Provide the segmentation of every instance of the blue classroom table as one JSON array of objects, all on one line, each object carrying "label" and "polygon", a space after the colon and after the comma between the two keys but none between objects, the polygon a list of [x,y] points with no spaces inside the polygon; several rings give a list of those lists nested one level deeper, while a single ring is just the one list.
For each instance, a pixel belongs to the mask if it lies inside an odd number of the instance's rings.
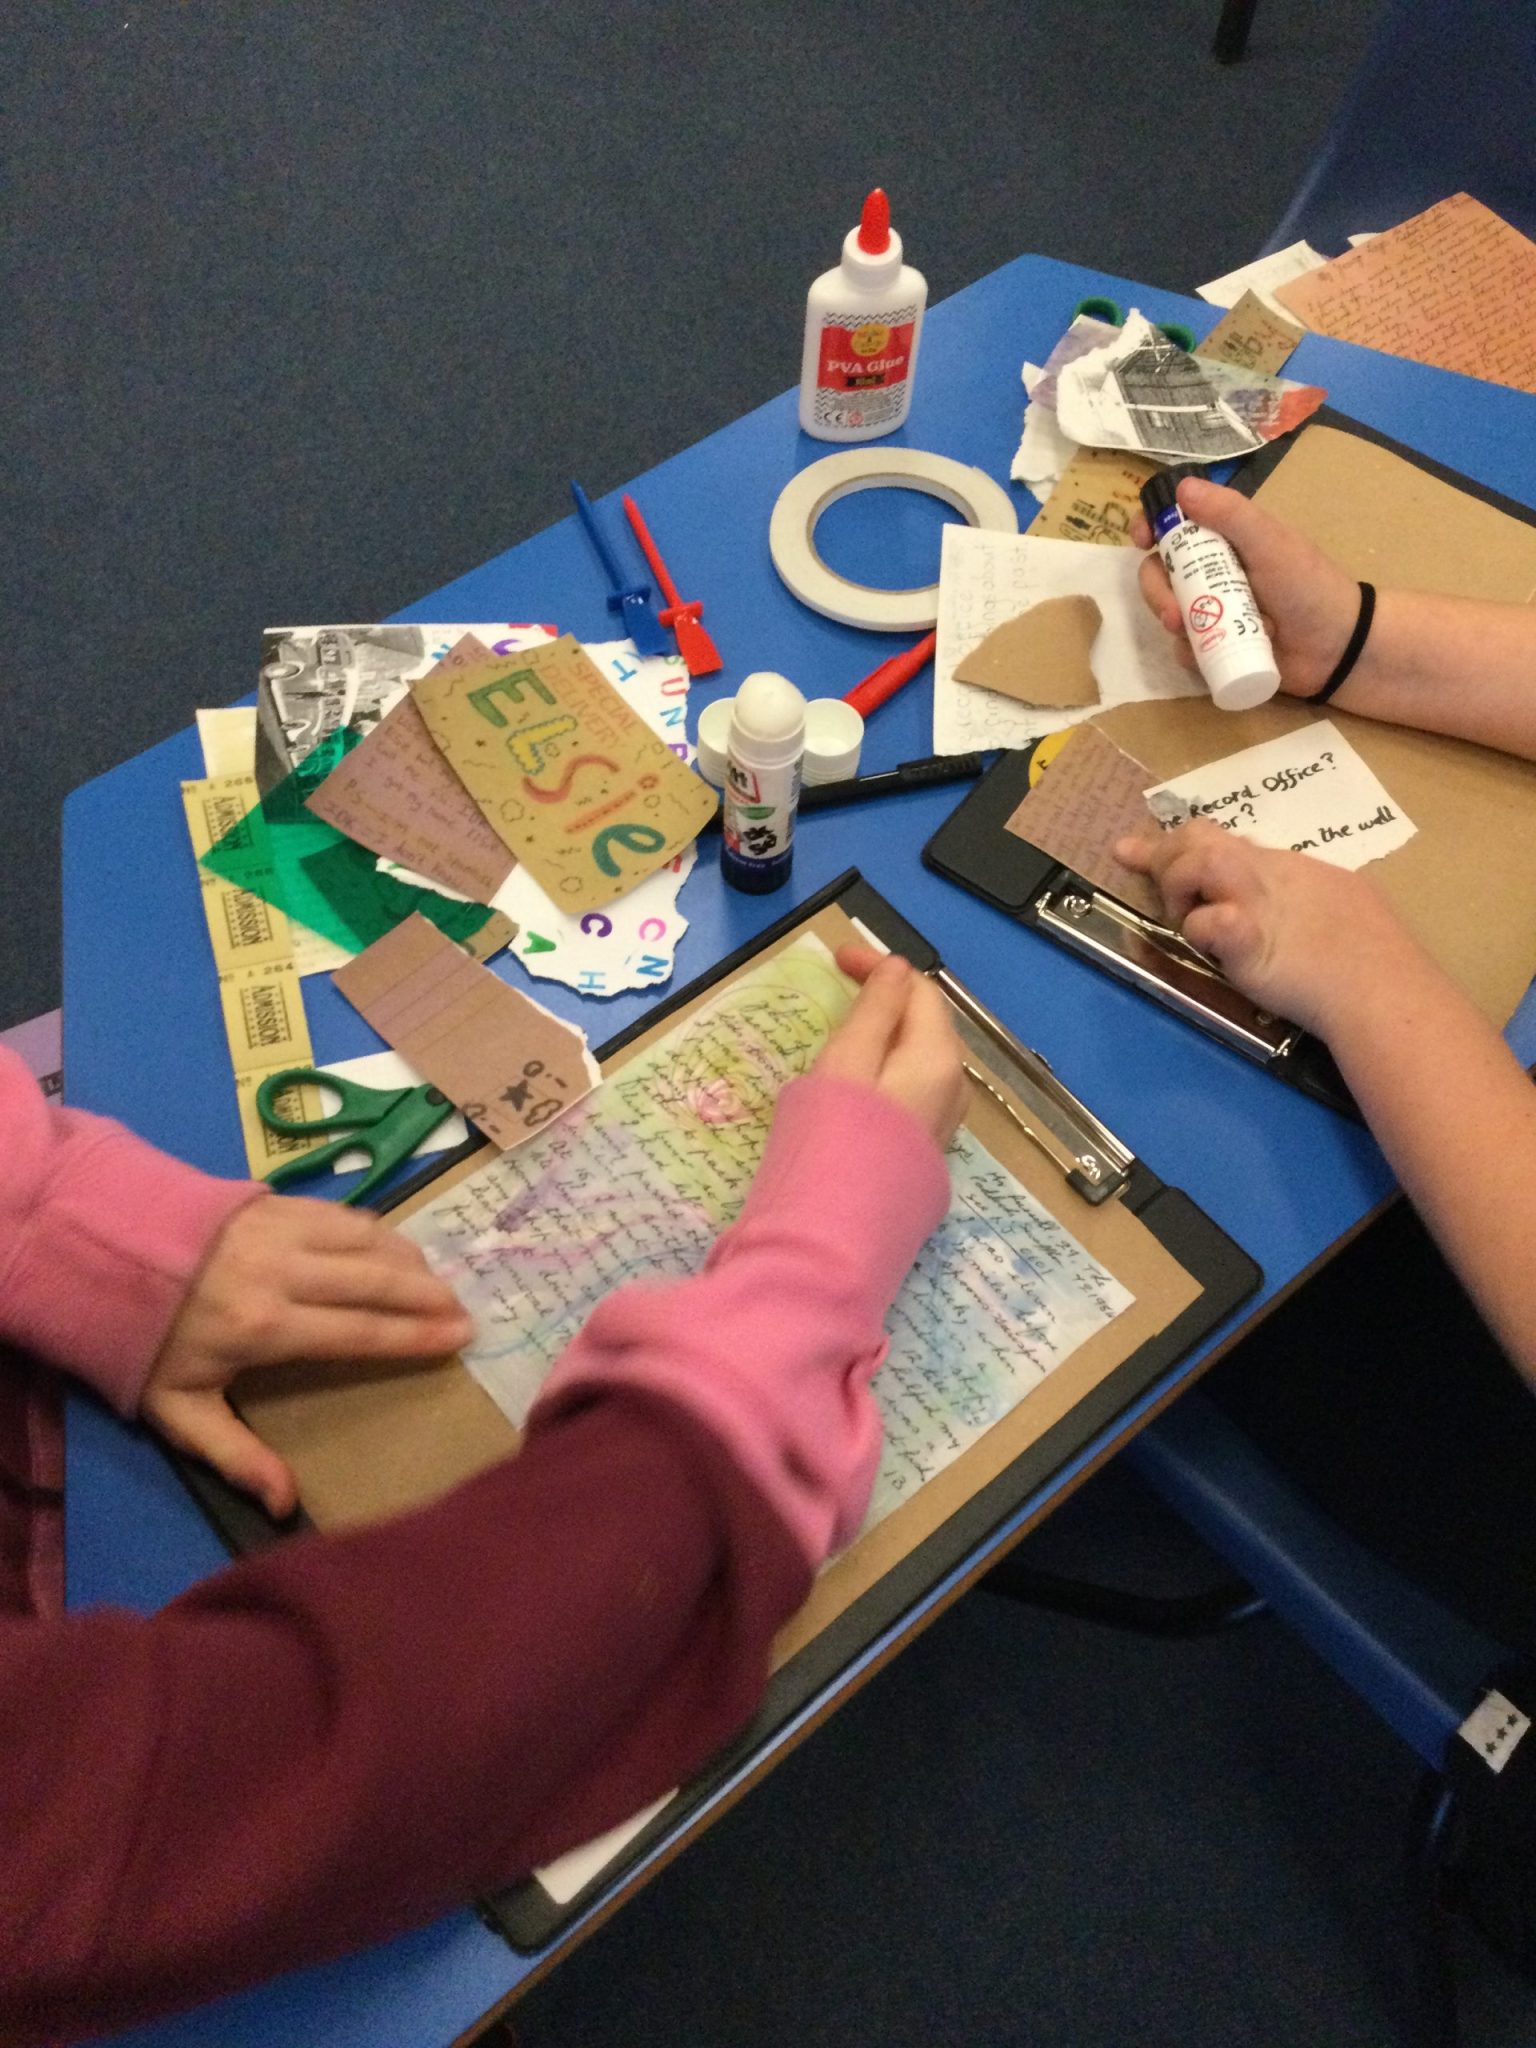
[{"label": "blue classroom table", "polygon": [[[920,1626],[1267,1305],[1331,1252],[1393,1188],[1371,1137],[921,867],[919,849],[965,792],[953,786],[802,818],[791,885],[766,899],[724,890],[708,840],[680,901],[691,924],[677,955],[679,986],[852,865],[938,946],[947,964],[1154,1170],[1205,1208],[1265,1269],[1264,1290],[1046,1487],[739,1774],[755,1776],[904,1636]],[[185,730],[73,793],[64,809],[65,1081],[72,1104],[119,1117],[155,1143],[218,1174],[245,1173],[207,939],[176,785],[203,772],[195,733]],[[692,712],[757,668],[780,669],[811,694],[839,694],[907,640],[843,628],[804,609],[781,586],[767,554],[768,514],[788,477],[831,450],[799,434],[790,392],[653,470],[633,488],[687,597],[701,596],[727,668],[693,689]],[[549,1966],[601,1916],[601,1906],[539,1957],[517,1956],[467,1909],[365,1955],[301,1973],[118,2039],[137,2048],[445,2048]],[[1083,297],[1104,296],[1205,333],[1218,316],[1204,303],[1042,257],[1021,257],[931,310],[908,426],[885,442],[957,456],[1004,482],[1020,428],[1022,359],[1043,360]],[[152,1442],[83,1400],[72,1403],[69,1432],[67,1559],[70,1603],[155,1608],[224,1562],[224,1552]],[[1331,405],[1514,498],[1536,502],[1536,399],[1309,336],[1288,373],[1327,385]],[[590,544],[569,518],[397,614],[415,621],[550,619],[589,642],[615,636]],[[821,523],[823,551],[845,575],[892,585],[933,581],[940,509],[902,492],[845,499]],[[930,752],[931,683],[925,675],[870,719],[865,772]],[[316,1058],[326,1062],[377,1049],[378,1041],[322,975],[304,990]],[[586,1002],[554,982],[536,984],[539,999],[582,1024],[595,1046],[646,1011],[650,991]],[[1536,1060],[1536,1005],[1527,1002],[1509,1030],[1520,1056]],[[236,700],[252,677],[208,678],[208,701]],[[601,510],[629,554],[615,495]],[[1022,527],[1035,504],[1015,485]]]}]

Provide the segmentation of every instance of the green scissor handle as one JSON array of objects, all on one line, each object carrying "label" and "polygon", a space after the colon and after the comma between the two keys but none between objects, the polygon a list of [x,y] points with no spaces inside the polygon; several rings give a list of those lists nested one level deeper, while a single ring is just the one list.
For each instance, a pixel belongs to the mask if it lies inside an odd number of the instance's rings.
[{"label": "green scissor handle", "polygon": [[[281,1187],[321,1171],[345,1152],[359,1148],[369,1156],[370,1168],[364,1178],[343,1200],[358,1203],[415,1150],[416,1146],[453,1112],[451,1100],[429,1083],[384,1091],[310,1067],[294,1067],[267,1077],[257,1088],[256,1107],[263,1124],[281,1135],[308,1136],[335,1131],[333,1141],[282,1163],[265,1176],[270,1186]],[[294,1119],[281,1114],[276,1101],[286,1089],[306,1083],[320,1087],[339,1097],[339,1108],[315,1119]]]},{"label": "green scissor handle", "polygon": [[[1082,316],[1090,317],[1118,327],[1124,325],[1126,314],[1115,301],[1106,297],[1088,297],[1079,302],[1074,311],[1074,318]],[[1192,352],[1195,346],[1195,337],[1189,328],[1178,322],[1167,322],[1160,325],[1159,330],[1167,339],[1186,352]]]}]

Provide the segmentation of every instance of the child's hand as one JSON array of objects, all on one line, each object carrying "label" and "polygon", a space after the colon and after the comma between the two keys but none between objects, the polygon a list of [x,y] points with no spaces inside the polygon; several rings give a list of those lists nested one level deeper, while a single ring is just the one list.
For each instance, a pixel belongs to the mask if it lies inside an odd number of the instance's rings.
[{"label": "child's hand", "polygon": [[448,1286],[431,1274],[418,1247],[372,1215],[329,1202],[273,1195],[254,1200],[233,1214],[219,1233],[149,1373],[140,1411],[170,1443],[205,1459],[233,1484],[257,1495],[274,1517],[289,1514],[298,1500],[295,1480],[286,1462],[238,1419],[223,1395],[228,1384],[245,1368],[306,1360],[359,1362],[441,1357],[467,1341],[473,1326]]},{"label": "child's hand", "polygon": [[1114,848],[1118,860],[1157,881],[1169,919],[1192,945],[1215,961],[1230,981],[1261,1006],[1328,1039],[1343,1015],[1402,986],[1405,978],[1429,963],[1377,889],[1363,876],[1297,853],[1261,848],[1203,818],[1170,832],[1121,839]]},{"label": "child's hand", "polygon": [[[1294,696],[1309,697],[1327,681],[1355,630],[1360,604],[1359,585],[1309,540],[1236,491],[1201,478],[1185,478],[1178,486],[1178,505],[1186,516],[1227,539],[1243,563],[1272,642],[1283,689]],[[1153,551],[1141,564],[1140,579],[1145,602],[1177,641],[1177,654],[1186,667],[1195,664],[1179,609],[1160,557]],[[1153,544],[1147,519],[1138,513],[1131,530],[1134,543],[1146,550]]]},{"label": "child's hand", "polygon": [[882,955],[872,947],[851,942],[837,948],[836,959],[843,972],[864,984],[848,1017],[827,1042],[815,1065],[820,1074],[866,1083],[904,1107],[926,1125],[941,1148],[948,1146],[963,1116],[969,1094],[959,1044],[938,986],[899,955]]}]

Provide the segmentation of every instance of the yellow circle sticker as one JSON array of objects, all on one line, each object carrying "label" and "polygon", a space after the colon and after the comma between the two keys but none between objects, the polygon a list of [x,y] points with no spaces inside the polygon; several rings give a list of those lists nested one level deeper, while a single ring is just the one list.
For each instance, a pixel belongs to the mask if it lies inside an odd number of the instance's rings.
[{"label": "yellow circle sticker", "polygon": [[1031,789],[1037,785],[1043,772],[1060,752],[1072,735],[1075,728],[1066,728],[1046,735],[1036,742],[1028,767],[1028,779]]},{"label": "yellow circle sticker", "polygon": [[853,354],[862,357],[873,357],[885,351],[889,344],[891,331],[888,325],[876,321],[862,325],[853,330],[850,336],[850,347]]}]

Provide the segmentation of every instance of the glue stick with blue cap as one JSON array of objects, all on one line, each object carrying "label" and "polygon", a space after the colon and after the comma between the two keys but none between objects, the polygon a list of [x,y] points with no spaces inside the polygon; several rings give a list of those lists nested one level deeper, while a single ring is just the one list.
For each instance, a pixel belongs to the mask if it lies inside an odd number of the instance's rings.
[{"label": "glue stick with blue cap", "polygon": [[1196,664],[1217,708],[1233,711],[1250,708],[1274,696],[1280,679],[1270,642],[1243,566],[1228,540],[1185,516],[1177,502],[1178,483],[1197,472],[1185,467],[1165,467],[1141,487],[1141,501],[1172,588]]}]

